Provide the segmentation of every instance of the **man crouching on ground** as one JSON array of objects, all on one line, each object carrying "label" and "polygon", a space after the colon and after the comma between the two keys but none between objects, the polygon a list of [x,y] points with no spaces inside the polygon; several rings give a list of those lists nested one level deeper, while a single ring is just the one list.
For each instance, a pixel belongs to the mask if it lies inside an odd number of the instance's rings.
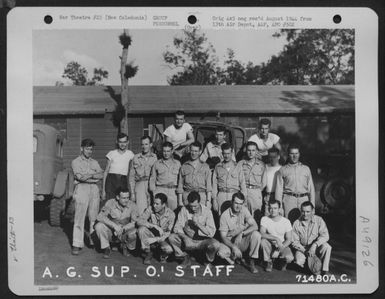
[{"label": "man crouching on ground", "polygon": [[279,214],[281,203],[275,199],[269,201],[269,216],[262,217],[261,222],[261,227],[260,231],[262,236],[261,246],[263,251],[263,258],[266,264],[264,271],[271,272],[273,268],[273,260],[278,258],[281,262],[281,269],[282,271],[286,270],[286,266],[294,260],[294,257],[289,247],[292,242],[292,227],[289,220]]},{"label": "man crouching on ground", "polygon": [[232,195],[232,205],[220,216],[220,225],[219,229],[222,243],[217,255],[229,261],[242,260],[242,253],[248,250],[249,254],[250,262],[249,266],[252,273],[258,273],[256,266],[256,260],[258,259],[261,236],[258,230],[258,226],[252,215],[250,213],[245,205],[245,197],[240,191]]},{"label": "man crouching on ground", "polygon": [[169,241],[174,250],[175,258],[180,260],[183,259],[181,265],[183,269],[191,265],[191,260],[189,254],[182,250],[183,245],[184,249],[190,251],[199,251],[204,253],[209,265],[214,259],[220,245],[218,241],[212,238],[216,231],[213,215],[210,209],[200,203],[200,197],[199,193],[195,191],[191,191],[187,198],[188,204],[180,210],[174,229],[174,233],[169,236]]},{"label": "man crouching on ground", "polygon": [[162,263],[166,262],[168,255],[174,251],[167,241],[175,222],[175,214],[171,209],[167,207],[167,196],[162,193],[156,194],[151,207],[146,208],[143,213],[137,221],[139,238],[141,242],[141,247],[145,254],[144,264],[150,265],[153,257],[152,247],[156,246],[160,248],[160,262]]},{"label": "man crouching on ground", "polygon": [[138,217],[138,213],[136,204],[130,200],[130,194],[128,188],[122,187],[117,190],[116,198],[108,200],[97,217],[98,222],[95,226],[96,233],[100,241],[101,248],[104,254],[103,258],[109,258],[111,253],[110,242],[114,240],[121,242],[121,249],[124,256],[130,256],[129,250],[135,250],[136,244],[136,230],[135,225]]}]

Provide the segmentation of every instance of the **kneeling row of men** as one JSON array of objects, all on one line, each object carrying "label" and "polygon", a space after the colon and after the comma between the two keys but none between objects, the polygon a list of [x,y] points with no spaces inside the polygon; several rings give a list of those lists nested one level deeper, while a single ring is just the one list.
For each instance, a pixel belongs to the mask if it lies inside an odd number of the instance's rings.
[{"label": "kneeling row of men", "polygon": [[109,199],[98,215],[95,230],[99,239],[104,258],[109,258],[111,253],[110,241],[116,240],[120,242],[123,255],[129,256],[131,251],[136,249],[137,237],[139,237],[141,248],[145,255],[144,264],[151,264],[155,250],[159,253],[160,262],[165,263],[172,252],[183,268],[187,267],[191,264],[190,253],[195,252],[202,255],[206,264],[211,264],[217,256],[231,264],[238,263],[246,263],[243,256],[248,260],[247,266],[252,273],[259,272],[256,266],[261,250],[265,269],[269,273],[273,268],[273,261],[277,260],[281,270],[286,269],[286,265],[294,260],[297,265],[303,268],[307,258],[316,255],[322,260],[322,273],[328,273],[331,248],[327,242],[329,238],[327,227],[321,217],[314,215],[314,206],[309,200],[301,205],[301,217],[293,223],[293,227],[288,219],[280,215],[280,202],[275,200],[269,200],[269,215],[261,218],[260,229],[245,204],[245,196],[240,192],[233,194],[230,207],[221,214],[219,228],[219,241],[214,238],[217,232],[213,215],[210,209],[200,203],[201,199],[199,193],[195,191],[190,192],[187,198],[187,204],[181,208],[176,219],[174,212],[167,205],[167,196],[161,192],[155,195],[152,204],[140,216],[135,203],[130,200],[129,189],[121,188],[114,199]]}]

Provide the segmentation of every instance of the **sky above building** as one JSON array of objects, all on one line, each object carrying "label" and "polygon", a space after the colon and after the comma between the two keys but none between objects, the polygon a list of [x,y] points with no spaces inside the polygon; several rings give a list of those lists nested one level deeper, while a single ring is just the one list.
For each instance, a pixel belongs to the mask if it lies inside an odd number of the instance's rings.
[{"label": "sky above building", "polygon": [[[68,62],[75,61],[87,69],[90,78],[92,77],[93,69],[101,67],[109,72],[109,78],[103,81],[105,85],[120,85],[120,77],[119,72],[122,49],[118,37],[124,30],[35,30],[33,34],[33,85],[38,86],[53,86],[57,81],[62,82],[66,85],[71,85],[70,80],[61,77]],[[171,76],[173,72],[164,61],[162,55],[168,47],[173,50],[173,36],[182,36],[182,30],[129,30],[132,40],[132,44],[129,48],[128,61],[133,61],[139,68],[138,73],[129,81],[129,85],[167,85],[167,77]],[[235,50],[235,58],[245,63],[250,61],[257,65],[268,61],[272,55],[278,54],[283,48],[286,43],[285,38],[277,38],[272,36],[275,31],[271,30],[224,30],[220,31],[214,30],[204,30],[208,40],[214,47],[221,67],[225,59],[227,48]]]}]

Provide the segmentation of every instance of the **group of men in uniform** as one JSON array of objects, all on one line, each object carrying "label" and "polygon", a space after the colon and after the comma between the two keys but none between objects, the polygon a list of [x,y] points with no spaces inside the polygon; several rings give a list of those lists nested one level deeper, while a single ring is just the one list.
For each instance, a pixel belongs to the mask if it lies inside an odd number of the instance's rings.
[{"label": "group of men in uniform", "polygon": [[[160,159],[152,152],[152,139],[148,136],[141,137],[141,152],[135,155],[128,148],[128,136],[120,133],[117,138],[117,149],[108,153],[106,170],[102,170],[97,161],[91,158],[94,143],[90,138],[81,142],[81,155],[72,162],[75,179],[75,211],[72,254],[78,255],[84,245],[84,224],[87,214],[90,224],[89,235],[97,234],[104,258],[109,258],[111,254],[111,243],[119,242],[123,256],[129,256],[136,248],[138,242],[144,255],[144,264],[152,264],[154,252],[159,255],[160,262],[165,262],[172,254],[184,268],[191,264],[190,254],[194,253],[210,266],[217,257],[231,263],[241,263],[247,265],[252,274],[258,272],[256,265],[261,253],[266,271],[272,271],[274,261],[278,261],[278,267],[283,270],[294,260],[298,267],[304,268],[308,259],[317,256],[322,260],[322,272],[328,273],[331,248],[327,242],[329,238],[327,227],[321,217],[315,215],[315,193],[310,169],[299,161],[300,151],[299,146],[291,145],[288,149],[288,163],[282,167],[279,163],[281,148],[278,136],[269,132],[271,123],[268,119],[261,119],[258,133],[251,136],[245,147],[246,157],[237,163],[232,145],[226,141],[226,130],[222,127],[216,128],[215,139],[202,148],[202,144],[194,139],[193,129],[186,121],[183,111],[176,111],[174,124],[167,128],[164,133],[165,138]],[[96,182],[103,179],[102,198],[106,200],[99,212],[99,190]],[[189,156],[188,160],[181,165],[181,156]],[[93,240],[90,236],[89,243],[93,247]]]}]

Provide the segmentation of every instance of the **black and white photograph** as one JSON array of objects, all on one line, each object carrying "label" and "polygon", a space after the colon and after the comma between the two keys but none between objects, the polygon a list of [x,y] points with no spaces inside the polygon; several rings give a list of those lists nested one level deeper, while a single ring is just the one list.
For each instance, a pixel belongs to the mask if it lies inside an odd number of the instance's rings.
[{"label": "black and white photograph", "polygon": [[[204,288],[214,286],[219,290],[232,284],[239,293],[243,288],[309,286],[340,285],[345,289],[358,284],[363,252],[369,237],[369,229],[362,231],[358,223],[369,223],[372,218],[359,215],[357,202],[365,200],[357,196],[357,134],[357,85],[357,28],[346,26],[303,28],[289,25],[298,20],[288,14],[263,14],[250,19],[217,15],[210,19],[211,26],[195,26],[195,15],[188,18],[189,25],[179,29],[155,28],[173,23],[171,17],[150,15],[154,28],[56,28],[31,30],[31,59],[32,125],[28,129],[33,138],[33,203],[29,226],[33,227],[32,245],[33,285],[42,291],[51,291],[70,286],[138,286],[142,293],[157,293],[145,287],[168,285],[170,295],[175,285],[180,285],[177,293],[183,294],[183,285],[194,285]],[[64,16],[76,22],[83,16],[75,13]],[[113,18],[113,14],[104,14],[93,18]],[[9,225],[16,221],[10,216]],[[369,267],[369,258],[363,263]]]}]

